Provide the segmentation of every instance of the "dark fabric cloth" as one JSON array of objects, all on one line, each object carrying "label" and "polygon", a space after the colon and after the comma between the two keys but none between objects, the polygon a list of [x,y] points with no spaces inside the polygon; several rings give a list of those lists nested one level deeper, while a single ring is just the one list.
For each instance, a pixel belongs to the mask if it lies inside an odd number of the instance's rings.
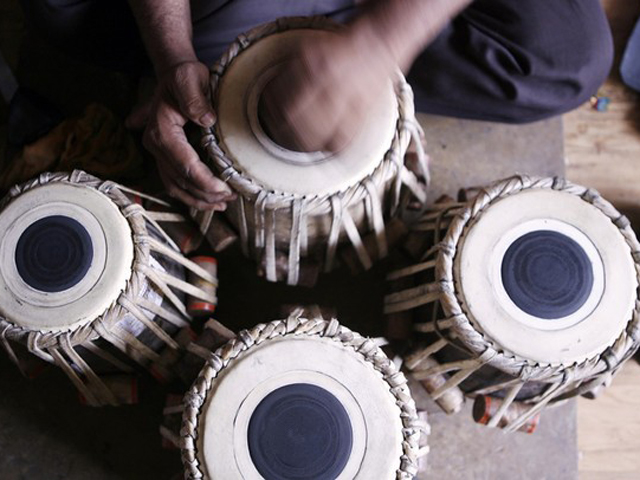
[{"label": "dark fabric cloth", "polygon": [[51,44],[74,59],[122,72],[137,74],[151,74],[153,70],[147,56],[133,16],[126,0],[20,0],[27,24],[32,31],[41,36]]},{"label": "dark fabric cloth", "polygon": [[[574,108],[589,98],[606,78],[612,64],[613,52],[611,34],[599,0],[477,0],[454,20],[416,60],[407,77],[415,91],[417,111],[457,117],[517,123],[540,120]],[[83,60],[135,73],[151,71],[130,11],[124,0],[22,0],[27,20],[55,45]],[[200,60],[211,65],[237,35],[256,25],[287,15],[326,15],[343,22],[358,13],[353,0],[191,0],[195,50]]]},{"label": "dark fabric cloth", "polygon": [[599,0],[477,0],[449,24],[431,45],[416,60],[408,76],[416,97],[416,108],[421,111],[457,117],[519,123],[535,121],[573,109],[588,99],[606,79],[613,63],[613,45],[610,29]]},{"label": "dark fabric cloth", "polygon": [[193,44],[199,59],[207,65],[212,65],[219,58],[238,35],[247,31],[257,25],[269,22],[284,16],[300,16],[323,15],[330,17],[336,21],[343,22],[352,17],[357,11],[354,0],[191,0],[193,31]]}]

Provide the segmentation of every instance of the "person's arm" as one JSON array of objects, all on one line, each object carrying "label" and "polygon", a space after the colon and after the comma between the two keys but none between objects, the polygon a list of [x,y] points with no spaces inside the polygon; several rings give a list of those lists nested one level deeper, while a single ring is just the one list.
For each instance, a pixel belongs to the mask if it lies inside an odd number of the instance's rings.
[{"label": "person's arm", "polygon": [[130,0],[130,5],[140,29],[147,51],[155,69],[158,85],[147,118],[130,118],[129,124],[146,124],[143,143],[156,159],[161,177],[169,194],[196,208],[223,210],[226,206],[225,202],[233,197],[230,188],[223,182],[215,177],[210,170],[200,159],[188,142],[184,130],[185,124],[190,121],[207,128],[215,122],[215,115],[208,100],[209,84],[209,69],[198,61],[193,48],[190,10],[188,0]]},{"label": "person's arm", "polygon": [[139,27],[144,43],[157,75],[159,76],[165,71],[175,65],[186,62],[197,61],[192,44],[192,31],[189,2],[185,0],[130,0],[130,5]]},{"label": "person's arm", "polygon": [[381,51],[386,49],[395,63],[406,73],[413,62],[420,52],[425,49],[451,19],[455,17],[463,8],[470,4],[473,0],[373,0],[366,5],[364,14],[354,21],[351,27],[354,41],[362,45],[369,43],[376,46],[374,48]]},{"label": "person's arm", "polygon": [[406,72],[419,53],[432,41],[445,25],[472,0],[374,0],[367,3],[362,14],[340,35],[328,36],[324,41],[302,42],[296,56],[265,89],[263,120],[275,141],[286,147],[303,151],[324,150],[338,150],[348,143],[366,116],[370,104],[387,84],[389,76],[399,67]]}]

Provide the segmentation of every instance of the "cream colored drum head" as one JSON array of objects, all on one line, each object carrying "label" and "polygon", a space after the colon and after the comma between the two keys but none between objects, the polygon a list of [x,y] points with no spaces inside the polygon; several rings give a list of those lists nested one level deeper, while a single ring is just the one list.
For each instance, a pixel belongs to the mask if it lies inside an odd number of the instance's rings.
[{"label": "cream colored drum head", "polygon": [[638,284],[631,251],[620,231],[603,212],[578,196],[550,189],[532,188],[500,198],[485,208],[465,230],[457,248],[454,273],[458,298],[472,323],[505,351],[526,359],[547,364],[566,364],[579,363],[602,353],[619,337],[632,317]]},{"label": "cream colored drum head", "polygon": [[402,462],[404,438],[400,403],[382,374],[354,348],[338,340],[318,335],[301,334],[270,338],[255,344],[225,365],[214,380],[198,418],[197,429],[197,462],[206,478],[217,479],[303,478],[374,479],[395,479]]},{"label": "cream colored drum head", "polygon": [[71,330],[88,323],[104,312],[117,297],[130,277],[133,258],[133,246],[131,228],[115,204],[97,190],[65,183],[54,183],[29,190],[15,198],[0,214],[0,312],[9,322],[26,329],[44,332],[55,332]]},{"label": "cream colored drum head", "polygon": [[327,30],[307,29],[295,29],[267,36],[238,55],[221,78],[215,107],[218,115],[217,129],[221,148],[232,162],[234,167],[267,191],[310,196],[323,196],[344,190],[358,183],[375,169],[384,157],[394,138],[398,116],[398,104],[391,78],[387,91],[378,98],[367,119],[349,145],[339,152],[332,154],[325,152],[294,152],[278,146],[265,134],[258,120],[258,101],[265,86],[301,38],[319,38],[340,33]]}]

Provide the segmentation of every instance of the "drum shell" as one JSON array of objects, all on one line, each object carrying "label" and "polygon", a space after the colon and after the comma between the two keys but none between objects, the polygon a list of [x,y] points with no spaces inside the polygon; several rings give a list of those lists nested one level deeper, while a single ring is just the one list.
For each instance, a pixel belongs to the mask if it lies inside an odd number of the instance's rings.
[{"label": "drum shell", "polygon": [[[392,477],[385,474],[383,478],[395,478],[407,480],[414,477],[418,470],[418,457],[427,452],[426,437],[429,429],[425,418],[418,419],[414,404],[409,393],[404,376],[396,371],[394,366],[370,340],[361,339],[360,335],[348,333],[346,329],[335,330],[337,322],[317,319],[309,320],[292,316],[285,320],[258,325],[253,329],[240,332],[236,338],[216,351],[209,359],[191,389],[185,396],[183,403],[184,411],[180,439],[176,438],[175,421],[168,417],[179,411],[179,407],[168,406],[165,413],[163,436],[173,444],[180,444],[185,471],[185,478],[198,478],[202,476],[216,478],[218,474],[209,470],[212,466],[210,455],[221,455],[212,451],[210,441],[215,437],[202,431],[205,426],[215,426],[220,422],[226,425],[228,414],[234,410],[235,401],[227,402],[231,384],[229,379],[240,373],[245,380],[241,383],[253,384],[257,378],[262,378],[261,384],[274,382],[279,386],[284,379],[281,373],[274,373],[266,379],[259,375],[255,378],[248,379],[244,374],[248,364],[261,369],[263,364],[270,370],[273,366],[270,359],[272,355],[285,348],[288,341],[292,343],[293,350],[287,349],[296,358],[306,357],[303,368],[300,364],[293,368],[294,379],[305,372],[315,378],[315,368],[309,369],[310,362],[315,361],[308,356],[310,351],[316,356],[319,348],[324,349],[326,354],[343,351],[340,342],[360,344],[364,340],[361,348],[354,351],[350,347],[343,352],[349,356],[356,354],[354,360],[362,355],[378,364],[384,374],[379,376],[380,371],[373,374],[378,380],[386,379],[394,388],[372,388],[370,394],[379,400],[378,395],[383,392],[384,401],[379,404],[376,416],[384,417],[390,413],[389,406],[395,413],[398,408],[402,424],[397,425],[397,418],[393,421],[395,434],[387,436],[394,445],[393,454],[387,460],[381,460],[385,470],[391,465],[396,465],[397,474]],[[349,375],[345,374],[346,384],[340,380],[341,375],[337,375],[330,383],[322,383],[333,392],[333,382],[343,385],[353,385],[354,379],[359,378],[358,382],[363,382],[362,375]],[[398,446],[394,442],[404,436],[405,441],[400,442],[405,453],[399,462],[393,461]],[[328,368],[345,368],[345,363],[327,358],[327,367],[318,367],[318,371]],[[243,411],[235,413],[246,419],[245,405],[249,402],[253,404],[254,400],[247,398],[237,405]],[[223,478],[239,478],[237,472],[229,465]],[[244,458],[244,442],[234,442],[232,450],[241,449],[240,455]],[[278,372],[286,370],[290,362],[286,361],[274,366]],[[370,471],[372,457],[367,455],[367,465],[359,464],[359,468]],[[234,389],[240,399],[245,398],[246,388]],[[370,370],[366,363],[355,369],[360,373]],[[223,415],[215,422],[210,424],[209,415]],[[375,432],[385,422],[374,424],[368,426],[373,427],[371,431]],[[224,412],[211,406],[224,402]],[[192,403],[197,388],[199,399],[196,404]],[[403,426],[400,438],[395,428]],[[397,398],[395,402],[386,396],[390,394]],[[215,462],[215,468],[221,469],[221,462]],[[356,395],[360,400],[353,400],[358,402],[362,400],[362,392]],[[336,358],[344,361],[342,352]],[[223,452],[229,452],[229,446],[225,446]],[[271,387],[265,390],[261,387],[264,393],[271,391]],[[239,465],[233,468],[245,470]],[[368,373],[365,378],[372,380]],[[255,389],[248,387],[249,393]],[[225,400],[215,399],[220,396]],[[251,377],[258,374],[252,372]],[[358,474],[354,478],[362,478]],[[290,374],[284,374],[288,379]],[[344,399],[339,393],[339,398]]]},{"label": "drum shell", "polygon": [[[312,250],[325,247],[328,241],[332,223],[332,212],[324,204],[314,208],[310,206],[306,216],[306,227],[308,242],[308,248]],[[255,222],[256,210],[255,199],[237,199],[227,204],[226,216],[237,232],[242,230],[241,209],[244,208],[248,230],[248,238],[253,239],[256,234],[256,226]],[[291,239],[292,213],[291,208],[279,208],[274,211],[276,229],[275,234],[276,248],[283,251],[288,251]],[[359,200],[353,199],[344,204],[362,237],[372,230],[367,219],[365,203],[365,198]],[[387,204],[388,191],[391,182],[382,178],[382,172],[378,171],[371,175],[379,197],[383,201],[381,206],[384,212]],[[340,235],[339,242],[344,243],[347,239],[347,233],[343,230]],[[265,222],[268,221],[268,215],[266,215]],[[243,202],[243,208],[239,203]]]},{"label": "drum shell", "polygon": [[[629,329],[637,328],[639,302],[632,297],[637,294],[639,247],[626,219],[594,191],[557,178],[542,179],[523,176],[515,176],[469,193],[471,197],[461,196],[466,203],[450,202],[434,206],[425,212],[411,236],[410,251],[418,262],[392,273],[391,293],[387,296],[385,310],[389,314],[412,312],[416,333],[412,339],[416,345],[411,356],[422,354],[438,362],[433,368],[407,367],[411,374],[422,378],[435,373],[447,375],[451,386],[459,387],[472,396],[483,395],[504,399],[505,409],[500,414],[510,414],[508,423],[499,416],[501,426],[513,431],[526,426],[544,407],[584,393],[603,382],[603,377],[611,375],[638,347],[637,340],[629,338]],[[590,242],[597,246],[599,255],[607,255],[625,268],[618,276],[626,278],[619,284],[625,288],[621,301],[624,312],[610,322],[613,326],[604,341],[594,337],[586,338],[584,329],[572,338],[573,343],[601,342],[600,353],[585,349],[566,361],[559,352],[556,359],[546,362],[518,351],[514,345],[493,336],[486,327],[494,317],[479,309],[478,302],[469,301],[469,291],[461,292],[467,271],[461,267],[471,265],[481,270],[489,259],[477,255],[464,257],[473,229],[486,233],[488,229],[478,230],[488,209],[494,220],[489,225],[495,229],[496,220],[503,221],[507,204],[514,213],[506,230],[511,235],[507,240],[519,238],[523,231],[551,230],[563,220],[568,226],[560,225],[556,231],[567,235],[584,224],[584,217],[589,219]],[[522,207],[523,199],[542,200],[528,209],[515,209],[513,205]],[[512,316],[511,325],[523,325],[522,330],[535,328],[523,320]],[[557,329],[537,325],[539,330],[555,336]],[[522,229],[523,217],[531,226],[531,230]],[[410,287],[399,284],[408,278],[412,280]],[[593,230],[608,230],[608,237]],[[502,229],[496,229],[495,235],[505,235]],[[605,242],[602,238],[613,238],[614,242]],[[611,245],[616,256],[606,249]],[[486,285],[496,285],[487,279]],[[564,205],[569,213],[562,212]]]},{"label": "drum shell", "polygon": [[[497,384],[517,380],[518,376],[487,364],[462,381],[458,386],[465,394],[473,393],[475,390],[487,388]],[[454,337],[449,343],[430,356],[425,365],[420,365],[417,369],[434,367],[433,362],[438,365],[471,360],[477,358],[476,353],[470,350],[465,344]],[[396,316],[407,315],[411,318],[413,324],[432,324],[442,321],[447,317],[440,304],[436,305],[432,302],[386,316],[390,322],[396,320]],[[421,232],[419,243],[415,239],[408,239],[414,244],[420,244],[420,252],[425,252],[434,245],[434,240],[444,236],[450,224],[451,219],[462,210],[462,205],[448,201],[441,205],[433,206],[434,210],[441,210],[447,213],[440,225],[440,232],[436,237],[433,231]],[[416,285],[436,285],[436,268],[428,268],[416,274],[412,277],[406,277],[390,282],[391,293],[401,291]],[[419,355],[421,350],[425,350],[443,337],[432,330],[424,333],[413,333],[411,340],[414,346],[411,352],[411,356]],[[531,400],[539,396],[553,381],[547,382],[527,382],[515,399],[519,401]],[[506,394],[506,390],[499,390],[490,394],[500,399]],[[443,381],[450,379],[451,373],[442,373]],[[415,368],[409,367],[409,376]],[[438,294],[434,293],[434,299],[438,299]]]},{"label": "drum shell", "polygon": [[[257,261],[259,273],[271,281],[286,281],[293,286],[313,282],[302,272],[305,260],[328,271],[336,266],[336,248],[357,251],[357,261],[366,270],[387,253],[383,237],[387,222],[394,217],[404,218],[403,213],[409,204],[425,203],[429,178],[422,131],[415,117],[412,91],[399,69],[389,76],[388,90],[380,93],[372,104],[371,114],[347,147],[329,156],[326,152],[296,152],[279,147],[265,133],[260,125],[256,99],[286,52],[304,38],[319,38],[320,30],[337,32],[343,27],[324,18],[286,18],[257,27],[238,38],[211,70],[212,103],[219,117],[214,127],[203,131],[202,145],[212,170],[230,185],[239,198],[229,203],[225,215],[239,235],[244,254]],[[380,254],[371,258],[360,240],[374,231],[380,243]],[[201,216],[202,212],[192,211],[192,216],[199,220],[201,231],[208,232],[210,219]],[[416,148],[412,154],[418,161],[404,161],[411,144]],[[410,165],[418,165],[419,174],[413,171]],[[305,175],[314,181],[305,186]]]},{"label": "drum shell", "polygon": [[[117,374],[131,375],[139,366],[149,368],[151,363],[160,359],[160,353],[166,348],[175,349],[180,347],[171,337],[181,328],[189,324],[190,319],[184,308],[185,291],[196,292],[196,288],[186,282],[185,269],[198,269],[181,255],[153,219],[154,213],[147,210],[137,201],[128,196],[129,188],[106,182],[80,171],[69,173],[47,173],[22,185],[15,186],[1,204],[5,222],[15,225],[14,217],[28,223],[48,216],[71,215],[71,219],[95,218],[81,226],[88,230],[95,258],[101,235],[105,236],[106,253],[91,268],[105,268],[92,277],[80,279],[90,287],[95,278],[102,279],[113,260],[124,266],[117,276],[118,281],[114,296],[108,295],[100,288],[93,287],[91,301],[79,293],[73,300],[78,305],[86,304],[94,309],[91,314],[68,318],[67,304],[56,305],[54,295],[48,294],[45,299],[52,302],[61,313],[51,316],[52,332],[25,326],[21,318],[0,318],[2,345],[14,361],[21,363],[12,350],[12,345],[24,346],[35,356],[61,367],[81,392],[89,405],[102,405],[133,401],[133,395],[121,395],[123,382]],[[54,200],[41,202],[44,209],[32,216],[30,204],[43,197]],[[4,248],[11,248],[12,239],[3,237]],[[19,299],[22,291],[13,289],[10,294]],[[123,238],[130,235],[130,241],[114,242],[113,238]],[[33,287],[33,295],[39,302],[41,294]],[[211,296],[201,291],[195,294],[207,299]],[[40,308],[38,303],[29,303],[31,309]],[[94,305],[96,292],[103,294]]]},{"label": "drum shell", "polygon": [[[110,328],[114,330],[121,329],[132,335],[139,341],[154,352],[159,353],[168,348],[165,342],[151,331],[132,314],[123,309],[121,315]],[[116,358],[124,364],[135,370],[139,367],[148,367],[151,362],[143,357],[138,357],[131,351],[126,355],[105,339],[98,337],[91,341],[98,347]],[[136,301],[144,300],[152,302],[158,307],[177,313],[171,302],[164,298],[161,292],[147,278],[143,278],[139,289],[140,295]],[[159,272],[166,273],[179,280],[186,280],[185,269],[178,263],[162,255],[150,258],[150,266]],[[102,375],[114,374],[123,370],[84,348],[79,343],[78,347],[80,355],[87,360],[97,374]],[[172,337],[178,332],[179,327],[155,315],[151,314],[150,318],[165,332]],[[150,232],[151,236],[160,241],[164,242],[163,237],[151,227]],[[187,295],[177,290],[176,295],[181,301],[185,301]]]}]

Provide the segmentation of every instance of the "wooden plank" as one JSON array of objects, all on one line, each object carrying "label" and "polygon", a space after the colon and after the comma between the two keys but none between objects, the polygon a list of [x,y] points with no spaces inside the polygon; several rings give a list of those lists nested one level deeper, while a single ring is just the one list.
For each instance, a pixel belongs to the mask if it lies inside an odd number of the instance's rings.
[{"label": "wooden plank", "polygon": [[[611,25],[616,49],[616,61],[610,77],[600,90],[599,95],[609,97],[611,102],[607,112],[597,112],[587,104],[564,116],[567,177],[576,182],[596,188],[626,214],[636,226],[640,225],[640,169],[638,163],[640,156],[640,97],[621,83],[618,69],[624,46],[640,12],[640,3],[623,0],[602,0]],[[578,443],[580,451],[579,471],[581,480],[601,480],[605,479],[630,480],[640,479],[640,367],[634,360],[624,367],[611,386],[595,401],[580,399],[578,403]]]},{"label": "wooden plank", "polygon": [[578,402],[578,442],[581,455],[579,463],[581,478],[627,478],[640,478],[640,365],[634,361],[629,361],[614,380],[613,385],[594,401],[581,398]]},{"label": "wooden plank", "polygon": [[612,28],[616,53],[616,59],[610,77],[600,89],[599,95],[608,97],[611,101],[607,112],[597,112],[588,103],[564,116],[566,165],[568,178],[576,182],[596,188],[608,199],[628,213],[632,219],[640,219],[640,171],[637,160],[640,156],[640,109],[638,105],[639,96],[621,83],[618,71],[620,59],[627,39],[640,13],[640,3],[621,0],[602,0]]},{"label": "wooden plank", "polygon": [[568,178],[576,182],[596,188],[609,200],[622,206],[640,204],[640,170],[637,165],[640,154],[640,134],[638,128],[640,121],[640,111],[638,107],[638,95],[630,91],[613,79],[607,82],[601,90],[601,95],[611,98],[610,108],[605,112],[599,112],[586,105],[564,116],[566,166]]}]

